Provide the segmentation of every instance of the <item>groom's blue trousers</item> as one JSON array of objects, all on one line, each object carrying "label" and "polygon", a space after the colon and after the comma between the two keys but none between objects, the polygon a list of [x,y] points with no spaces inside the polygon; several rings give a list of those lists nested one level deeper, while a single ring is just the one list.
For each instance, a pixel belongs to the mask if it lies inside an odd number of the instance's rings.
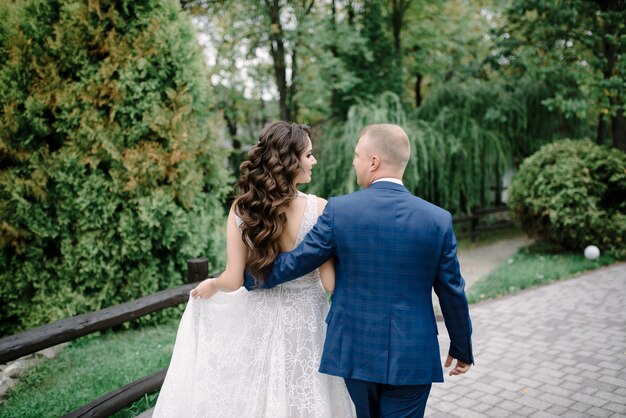
[{"label": "groom's blue trousers", "polygon": [[431,388],[432,384],[414,385],[390,385],[346,378],[345,380],[348,391],[356,408],[357,418],[420,418],[424,416],[427,401]]}]

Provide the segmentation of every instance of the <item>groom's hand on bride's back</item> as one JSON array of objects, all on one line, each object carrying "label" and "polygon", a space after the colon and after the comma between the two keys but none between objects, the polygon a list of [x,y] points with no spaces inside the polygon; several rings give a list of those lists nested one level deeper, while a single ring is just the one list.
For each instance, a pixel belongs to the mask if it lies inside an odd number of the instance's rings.
[{"label": "groom's hand on bride's back", "polygon": [[[247,268],[246,268],[244,272],[244,287],[248,290],[268,289],[277,286],[270,281],[265,281],[262,283],[256,280],[258,279],[253,272]],[[264,275],[266,278],[270,275],[272,271],[271,267],[265,270]]]},{"label": "groom's hand on bride's back", "polygon": [[[273,283],[270,281],[266,281],[262,283],[258,282],[254,274],[247,267],[244,271],[244,281],[243,286],[248,290],[266,289],[274,287],[280,283]],[[271,266],[265,270],[264,275],[266,278],[271,275],[272,270]]]},{"label": "groom's hand on bride's back", "polygon": [[256,285],[256,281],[254,276],[251,271],[247,268],[246,268],[244,272],[244,287],[248,290],[253,290],[258,287]]}]

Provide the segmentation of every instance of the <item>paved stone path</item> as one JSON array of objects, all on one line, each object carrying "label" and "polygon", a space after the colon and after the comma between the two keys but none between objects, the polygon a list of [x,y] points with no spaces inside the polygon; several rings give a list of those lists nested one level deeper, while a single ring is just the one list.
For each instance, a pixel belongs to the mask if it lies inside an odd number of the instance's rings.
[{"label": "paved stone path", "polygon": [[[426,411],[426,417],[626,417],[626,262],[583,274],[579,277],[530,290],[509,297],[470,306],[474,329],[473,340],[476,365],[464,376],[446,376],[445,384],[434,384]],[[449,342],[444,325],[439,323],[442,358],[447,351]]]}]

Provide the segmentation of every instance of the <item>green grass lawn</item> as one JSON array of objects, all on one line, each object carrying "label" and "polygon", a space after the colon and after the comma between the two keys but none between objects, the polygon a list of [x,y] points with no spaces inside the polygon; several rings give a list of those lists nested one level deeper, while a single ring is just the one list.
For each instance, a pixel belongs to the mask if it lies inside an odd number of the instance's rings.
[{"label": "green grass lawn", "polygon": [[581,251],[567,251],[550,243],[538,242],[520,250],[506,262],[501,265],[493,272],[477,281],[469,290],[467,295],[469,303],[474,303],[500,296],[511,294],[530,287],[550,283],[565,278],[574,276],[578,273],[614,263],[615,259],[609,255],[602,255],[596,262],[585,259]]},{"label": "green grass lawn", "polygon": [[[171,321],[163,325],[100,335],[95,334],[78,339],[61,352],[54,360],[45,361],[27,370],[0,409],[0,418],[59,417],[88,403],[107,393],[139,379],[168,366],[175,337],[178,321]],[[119,412],[115,417],[133,417],[155,403],[156,395],[152,395],[141,400],[131,407]]]}]

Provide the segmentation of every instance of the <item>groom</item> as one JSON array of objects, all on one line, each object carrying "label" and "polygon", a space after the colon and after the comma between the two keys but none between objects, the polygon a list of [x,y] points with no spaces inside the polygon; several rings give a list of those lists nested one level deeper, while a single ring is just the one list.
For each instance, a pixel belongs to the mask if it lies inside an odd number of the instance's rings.
[{"label": "groom", "polygon": [[[410,145],[407,135],[399,126],[387,124],[368,125],[361,131],[353,163],[358,183],[364,189],[348,195],[331,198],[316,224],[297,248],[276,258],[273,269],[266,274],[264,288],[273,287],[306,274],[333,257],[336,271],[336,282],[332,305],[326,320],[328,326],[320,372],[343,377],[356,408],[358,417],[423,417],[432,382],[444,382],[431,295],[433,287],[438,296],[451,342],[446,367],[457,360],[450,374],[457,375],[467,372],[473,362],[471,343],[471,321],[456,253],[457,247],[450,213],[411,194],[402,184],[402,177],[410,156]],[[255,288],[254,278],[246,272],[245,287],[250,290]]]}]

